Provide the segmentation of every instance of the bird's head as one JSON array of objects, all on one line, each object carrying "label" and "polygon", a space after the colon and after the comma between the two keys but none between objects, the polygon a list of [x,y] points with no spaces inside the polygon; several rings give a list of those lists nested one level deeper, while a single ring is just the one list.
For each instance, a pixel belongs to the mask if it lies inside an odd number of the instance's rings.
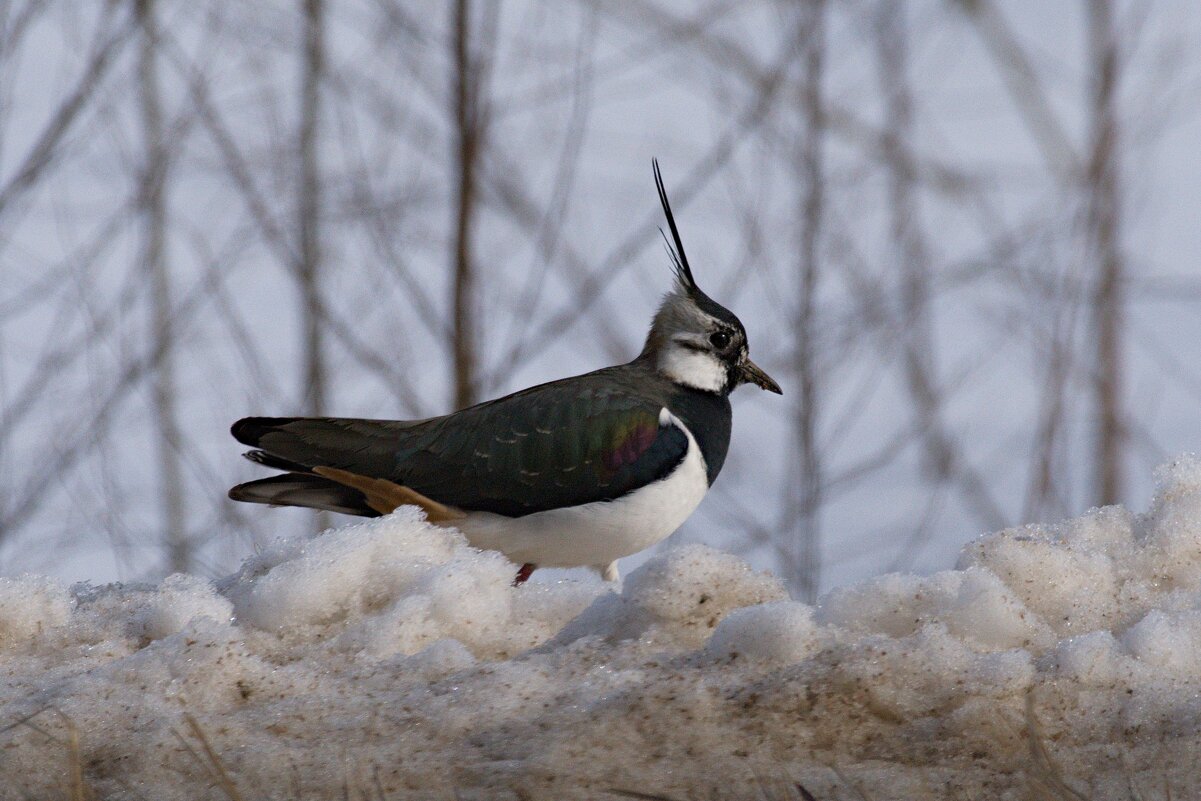
[{"label": "bird's head", "polygon": [[655,160],[654,173],[660,198],[675,245],[664,236],[676,276],[676,286],[664,299],[654,318],[640,358],[650,361],[658,371],[676,384],[725,396],[742,383],[752,383],[768,391],[782,395],[780,386],[750,359],[746,331],[740,320],[730,311],[713,300],[698,287],[693,277],[664,187],[658,165]]}]

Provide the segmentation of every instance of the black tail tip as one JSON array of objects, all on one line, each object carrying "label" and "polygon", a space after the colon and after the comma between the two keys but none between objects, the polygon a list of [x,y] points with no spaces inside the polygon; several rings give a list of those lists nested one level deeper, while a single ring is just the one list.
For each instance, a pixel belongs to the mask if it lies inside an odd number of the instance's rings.
[{"label": "black tail tip", "polygon": [[235,439],[244,444],[251,446],[258,446],[262,437],[271,431],[290,421],[294,418],[246,417],[235,422],[231,427],[230,432]]},{"label": "black tail tip", "polygon": [[235,439],[244,444],[251,445],[257,445],[257,440],[261,433],[260,428],[256,423],[257,418],[248,418],[240,419],[231,425],[230,432]]}]

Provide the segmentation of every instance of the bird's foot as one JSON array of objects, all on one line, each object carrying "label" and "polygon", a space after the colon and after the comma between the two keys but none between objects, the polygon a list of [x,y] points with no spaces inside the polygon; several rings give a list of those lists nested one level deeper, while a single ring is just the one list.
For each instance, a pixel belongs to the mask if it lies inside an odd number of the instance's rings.
[{"label": "bird's foot", "polygon": [[595,565],[593,567],[599,574],[604,581],[609,582],[616,582],[620,581],[620,572],[618,566],[618,562],[615,560],[607,564]]},{"label": "bird's foot", "polygon": [[524,563],[519,570],[515,578],[514,578],[512,586],[519,586],[527,581],[537,567],[534,563]]}]

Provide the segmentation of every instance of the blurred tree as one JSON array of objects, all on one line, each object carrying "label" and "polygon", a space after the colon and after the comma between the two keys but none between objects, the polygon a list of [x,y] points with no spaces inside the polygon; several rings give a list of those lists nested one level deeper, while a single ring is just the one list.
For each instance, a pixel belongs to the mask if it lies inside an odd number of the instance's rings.
[{"label": "blurred tree", "polygon": [[792,479],[784,484],[785,492],[780,504],[788,516],[781,529],[783,546],[789,534],[796,539],[794,548],[780,548],[779,556],[787,579],[803,601],[815,602],[821,582],[821,517],[823,509],[823,485],[826,479],[820,425],[823,409],[821,354],[817,353],[823,321],[818,313],[818,295],[823,263],[819,249],[822,231],[825,183],[823,149],[825,134],[823,72],[826,55],[825,0],[806,0],[796,6],[797,53],[801,71],[796,98],[801,123],[792,160],[799,202],[797,226],[797,289],[792,334],[797,391],[793,405],[793,429],[795,440],[791,463]]},{"label": "blurred tree", "polygon": [[454,0],[452,21],[453,63],[453,117],[454,121],[453,180],[455,188],[452,203],[454,219],[452,324],[453,328],[453,408],[462,409],[479,401],[479,376],[476,331],[478,283],[473,247],[473,240],[478,222],[478,171],[487,131],[488,106],[484,88],[488,81],[489,60],[482,52],[492,46],[498,5],[491,2],[484,13],[488,21],[479,32],[469,0]]},{"label": "blurred tree", "polygon": [[137,190],[139,213],[142,219],[142,264],[151,293],[149,341],[160,343],[153,371],[153,409],[156,420],[160,499],[162,507],[163,540],[167,552],[166,567],[169,572],[188,572],[193,566],[192,548],[187,524],[181,459],[185,444],[180,428],[176,396],[175,333],[171,277],[165,258],[168,218],[166,190],[170,151],[165,140],[158,75],[158,39],[155,0],[135,0],[135,11],[141,31],[138,66],[139,99],[143,144],[145,156]]},{"label": "blurred tree", "polygon": [[298,175],[297,226],[299,245],[296,272],[301,298],[300,310],[303,316],[305,369],[301,395],[305,415],[324,416],[327,405],[327,374],[323,350],[321,245],[322,183],[319,159],[322,84],[325,66],[325,0],[303,0],[303,54],[300,87],[301,94],[297,144]]},{"label": "blurred tree", "polygon": [[[1201,381],[1187,360],[1145,350],[1149,329],[1192,318],[1150,315],[1139,303],[1155,286],[1143,261],[1156,244],[1132,212],[1167,174],[1129,167],[1169,120],[1189,120],[1197,10],[1111,1],[1031,7],[976,0],[841,4],[812,0],[682,5],[654,0],[590,0],[550,7],[513,0],[450,0],[435,13],[404,0],[75,4],[59,0],[27,0],[0,6],[0,541],[6,569],[59,567],[63,539],[115,555],[108,571],[223,570],[259,541],[308,526],[309,517],[231,508],[223,491],[253,469],[234,460],[227,423],[244,413],[424,416],[632,354],[664,281],[646,165],[660,155],[684,232],[714,294],[748,322],[757,359],[786,386],[783,403],[742,394],[729,468],[682,535],[740,549],[785,575],[796,596],[810,600],[841,575],[945,563],[950,546],[979,529],[1073,512],[1090,503],[1124,500],[1147,486],[1145,464],[1190,444],[1184,413]],[[1148,374],[1161,382],[1162,419],[1146,414],[1131,398]],[[1173,252],[1155,266],[1188,287],[1188,260]],[[1159,117],[1132,112],[1133,88],[1164,101]],[[1193,304],[1201,292],[1171,291],[1174,303]]]},{"label": "blurred tree", "polygon": [[1090,0],[1086,5],[1090,85],[1089,142],[1085,179],[1087,218],[1086,252],[1095,266],[1094,287],[1090,307],[1095,352],[1093,372],[1095,461],[1093,502],[1099,505],[1118,503],[1125,498],[1124,465],[1127,438],[1123,394],[1126,280],[1121,245],[1121,219],[1122,215],[1119,124],[1117,102],[1122,67],[1112,0]]}]

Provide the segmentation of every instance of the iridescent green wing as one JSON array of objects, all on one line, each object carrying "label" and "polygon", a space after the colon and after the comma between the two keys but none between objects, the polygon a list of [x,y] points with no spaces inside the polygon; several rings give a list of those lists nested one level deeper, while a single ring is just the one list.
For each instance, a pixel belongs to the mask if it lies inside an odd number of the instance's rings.
[{"label": "iridescent green wing", "polygon": [[263,449],[262,463],[297,473],[321,465],[397,482],[441,503],[471,511],[488,511],[511,516],[617,498],[668,475],[683,460],[689,445],[687,435],[663,410],[662,400],[639,390],[639,382],[608,370],[543,385],[441,418],[412,422],[327,418],[247,418],[234,426],[234,435],[242,442]]}]

